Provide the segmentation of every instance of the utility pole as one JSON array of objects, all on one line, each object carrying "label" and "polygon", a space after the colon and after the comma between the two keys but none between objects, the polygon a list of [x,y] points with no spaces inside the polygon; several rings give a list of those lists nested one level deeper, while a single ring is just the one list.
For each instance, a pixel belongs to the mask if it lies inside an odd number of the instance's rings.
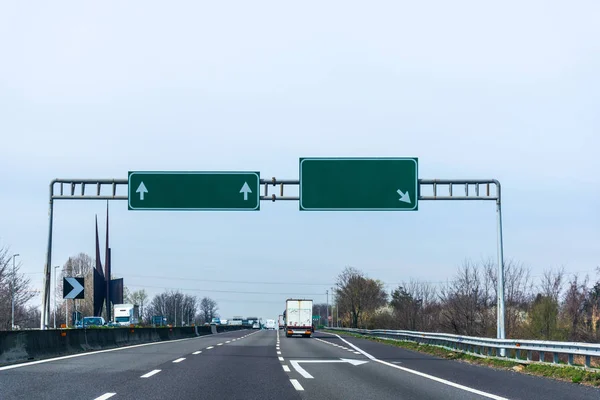
[{"label": "utility pole", "polygon": [[329,298],[328,296],[329,290],[326,290],[326,296],[327,300],[326,309],[326,326],[329,327]]},{"label": "utility pole", "polygon": [[11,284],[12,290],[12,295],[11,293],[12,302],[11,300],[12,306],[12,310],[11,325],[13,331],[15,329],[14,318],[14,305],[15,307],[14,301],[15,303],[14,296],[16,279],[15,258],[20,255],[18,254],[14,254],[13,257],[13,273],[12,286]]},{"label": "utility pole", "polygon": [[56,305],[57,285],[57,268],[60,268],[60,266],[55,266],[54,269],[55,270],[54,277],[54,308],[54,329],[56,329]]}]

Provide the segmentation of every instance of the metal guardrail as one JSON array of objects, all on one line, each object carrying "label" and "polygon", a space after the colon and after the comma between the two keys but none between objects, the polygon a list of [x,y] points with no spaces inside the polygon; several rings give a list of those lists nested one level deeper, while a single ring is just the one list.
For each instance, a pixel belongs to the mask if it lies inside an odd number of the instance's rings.
[{"label": "metal guardrail", "polygon": [[[522,363],[545,363],[546,352],[552,355],[552,364],[559,365],[560,354],[567,355],[568,365],[575,366],[574,356],[585,356],[584,367],[591,368],[591,357],[600,357],[600,344],[592,343],[548,341],[486,338],[439,333],[397,330],[373,330],[346,328],[329,328],[330,330],[356,333],[379,338],[413,342],[442,347],[453,351],[457,351],[481,357],[495,358],[514,361]],[[505,357],[501,356],[503,349],[512,350],[507,352]],[[533,359],[534,351],[538,353],[537,361]]]}]

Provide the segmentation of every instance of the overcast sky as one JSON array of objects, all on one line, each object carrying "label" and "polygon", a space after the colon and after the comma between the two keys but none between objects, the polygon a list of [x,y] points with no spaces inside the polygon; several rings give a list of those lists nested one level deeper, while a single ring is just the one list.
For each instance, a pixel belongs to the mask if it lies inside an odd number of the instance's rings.
[{"label": "overcast sky", "polygon": [[[299,157],[322,156],[419,157],[419,178],[496,178],[503,183],[505,256],[525,263],[537,277],[547,268],[564,266],[567,271],[593,275],[600,262],[600,74],[600,3],[596,1],[543,1],[468,1],[406,2],[392,1],[340,1],[289,3],[278,1],[191,2],[117,1],[89,2],[3,2],[0,6],[0,243],[21,254],[22,271],[30,274],[35,288],[41,290],[48,228],[48,183],[54,178],[126,178],[129,170],[227,170],[260,171],[263,178],[298,179]],[[113,270],[133,290],[144,288],[152,295],[170,288],[217,299],[222,317],[237,315],[277,318],[288,296],[305,296],[321,302],[344,266],[353,266],[391,285],[410,279],[438,282],[451,279],[464,259],[496,258],[496,222],[493,202],[420,202],[418,212],[299,212],[297,202],[262,202],[260,212],[133,212],[124,201],[110,203]],[[69,256],[82,252],[94,255],[94,215],[104,218],[105,202],[61,201],[56,206],[52,265],[62,265]]]}]

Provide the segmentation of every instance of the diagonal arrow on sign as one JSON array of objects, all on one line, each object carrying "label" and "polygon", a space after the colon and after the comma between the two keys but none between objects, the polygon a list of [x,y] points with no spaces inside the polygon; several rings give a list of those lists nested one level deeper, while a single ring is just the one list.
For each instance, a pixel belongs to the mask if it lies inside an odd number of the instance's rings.
[{"label": "diagonal arrow on sign", "polygon": [[[62,297],[65,299],[70,299],[83,298],[84,287],[79,281],[80,278],[83,282],[83,278],[65,277],[63,282],[71,286],[72,289],[65,295]],[[68,290],[68,286],[64,289]]]},{"label": "diagonal arrow on sign", "polygon": [[313,379],[315,378],[311,375],[303,368],[298,364],[303,363],[348,363],[352,365],[356,366],[368,363],[368,361],[359,360],[355,359],[346,359],[342,358],[338,360],[333,359],[331,360],[290,360],[290,363],[299,374],[308,379]]}]

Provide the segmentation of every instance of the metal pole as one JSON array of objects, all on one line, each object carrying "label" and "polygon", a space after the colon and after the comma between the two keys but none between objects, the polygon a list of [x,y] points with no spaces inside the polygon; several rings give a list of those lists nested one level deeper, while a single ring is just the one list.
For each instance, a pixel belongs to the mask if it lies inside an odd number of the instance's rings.
[{"label": "metal pole", "polygon": [[16,277],[15,260],[18,255],[19,257],[19,254],[14,254],[13,257],[13,276],[11,288],[12,288],[11,293],[11,306],[12,310],[11,317],[11,330],[15,330],[14,317],[14,305],[15,307],[14,300],[14,295],[15,289],[14,291],[16,281]]},{"label": "metal pole", "polygon": [[54,303],[54,322],[53,324],[55,330],[56,328],[56,306],[57,284],[56,286],[57,280],[57,268],[61,267],[59,266],[55,266],[54,269],[55,273],[54,274],[54,295],[53,299]]},{"label": "metal pole", "polygon": [[65,316],[66,320],[65,320],[66,322],[65,327],[68,328],[68,321],[69,323],[68,314],[68,300],[66,300],[65,303]]},{"label": "metal pole", "polygon": [[174,322],[174,327],[176,327],[176,317],[177,307],[177,303],[176,305],[177,299],[175,295],[174,301],[175,307],[174,306],[175,311]]},{"label": "metal pole", "polygon": [[49,226],[47,248],[47,257],[44,272],[44,285],[42,301],[42,308],[40,326],[40,330],[45,330],[49,324],[50,302],[50,290],[51,268],[52,241],[53,219],[53,186],[55,181],[51,181],[49,189]]},{"label": "metal pole", "polygon": [[[496,203],[497,205],[497,241],[498,263],[498,292],[497,305],[498,303],[497,312],[497,339],[505,339],[505,315],[504,292],[504,271],[503,248],[502,225],[501,202],[501,194],[500,183],[496,181],[497,189],[498,190]],[[500,349],[501,356],[505,357],[505,349]]]},{"label": "metal pole", "polygon": [[326,309],[326,326],[329,327],[329,299],[328,295],[329,291],[327,289],[326,291],[326,296],[327,300]]}]

